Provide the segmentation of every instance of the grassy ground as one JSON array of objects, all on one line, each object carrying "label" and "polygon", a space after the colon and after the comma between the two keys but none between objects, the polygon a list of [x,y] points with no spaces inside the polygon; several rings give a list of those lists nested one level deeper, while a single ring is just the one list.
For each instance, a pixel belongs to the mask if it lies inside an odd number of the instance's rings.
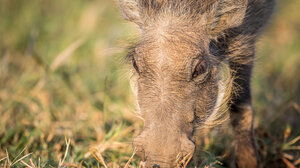
[{"label": "grassy ground", "polygon": [[[124,166],[133,153],[131,145],[132,138],[137,135],[142,126],[142,122],[135,115],[135,99],[131,93],[128,81],[127,67],[122,58],[125,54],[124,46],[137,34],[134,26],[122,20],[116,4],[110,0],[69,0],[61,1],[45,0],[41,1],[35,0],[1,0],[0,5],[0,167],[57,167],[61,166],[76,167],[104,167],[92,156],[91,151],[95,151],[96,157],[101,160],[100,152],[108,167],[117,167]],[[253,77],[253,86],[254,106],[256,113],[255,128],[261,156],[264,167],[286,167],[291,168],[300,167],[300,145],[299,141],[300,129],[300,23],[299,0],[286,0],[281,2],[270,27],[260,40],[258,44],[258,56],[255,71]],[[206,137],[203,146],[203,166],[232,167],[232,134],[225,124],[224,128],[216,129]],[[131,165],[136,167],[139,163],[138,158],[134,157]]]}]

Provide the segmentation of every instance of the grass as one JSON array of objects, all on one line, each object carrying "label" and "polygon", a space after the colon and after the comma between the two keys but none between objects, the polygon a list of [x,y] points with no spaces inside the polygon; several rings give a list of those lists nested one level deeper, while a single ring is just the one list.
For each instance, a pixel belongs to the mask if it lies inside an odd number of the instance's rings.
[{"label": "grass", "polygon": [[[122,20],[115,2],[108,0],[74,0],[58,1],[46,0],[42,1],[32,0],[1,0],[0,5],[0,167],[106,167],[121,167],[127,166],[138,167],[139,161],[136,156],[131,157],[134,152],[131,146],[132,139],[138,134],[142,127],[142,122],[135,114],[135,99],[131,93],[128,81],[127,66],[122,59],[125,54],[125,47],[137,34],[136,27]],[[255,128],[261,158],[264,167],[300,167],[300,121],[300,25],[299,0],[287,0],[281,2],[270,26],[258,43],[257,62],[253,77],[253,101],[256,113]],[[227,123],[223,127],[217,128],[204,138],[202,167],[232,167],[232,145],[233,135]]]}]

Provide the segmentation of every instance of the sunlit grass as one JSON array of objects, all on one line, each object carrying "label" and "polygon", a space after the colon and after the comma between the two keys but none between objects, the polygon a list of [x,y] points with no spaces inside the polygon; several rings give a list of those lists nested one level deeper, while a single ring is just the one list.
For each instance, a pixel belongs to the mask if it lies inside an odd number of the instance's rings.
[{"label": "sunlit grass", "polygon": [[[135,99],[131,93],[128,81],[127,66],[123,58],[126,52],[126,47],[137,34],[136,28],[122,19],[115,3],[109,0],[94,0],[86,1],[80,0],[58,1],[46,0],[42,1],[32,0],[21,1],[17,0],[2,0],[0,4],[0,167],[96,167],[138,167],[140,163],[139,159],[134,155],[134,150],[131,145],[133,137],[137,136],[142,127],[142,122],[135,113]],[[298,11],[299,1],[295,0],[288,0],[281,3],[270,27],[259,41],[257,49],[258,56],[253,78],[253,102],[256,113],[255,125],[259,151],[264,167],[287,167],[291,168],[300,166],[299,138],[300,132],[300,30],[300,15]],[[233,135],[228,123],[222,127],[215,129],[203,139],[203,146],[201,167],[233,167],[232,147]]]}]

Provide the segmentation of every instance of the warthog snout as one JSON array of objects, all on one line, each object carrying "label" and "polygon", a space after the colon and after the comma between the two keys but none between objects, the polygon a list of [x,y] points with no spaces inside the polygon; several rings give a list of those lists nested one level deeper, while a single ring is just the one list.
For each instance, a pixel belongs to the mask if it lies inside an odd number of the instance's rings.
[{"label": "warthog snout", "polygon": [[144,163],[144,167],[154,167],[158,168],[159,167],[163,168],[168,167],[176,167],[176,159],[180,160],[180,159],[189,154],[194,152],[195,146],[193,142],[185,135],[181,133],[174,130],[170,130],[165,128],[159,128],[157,127],[155,131],[153,130],[144,130],[140,136],[136,137],[133,143],[137,154],[141,159]]}]

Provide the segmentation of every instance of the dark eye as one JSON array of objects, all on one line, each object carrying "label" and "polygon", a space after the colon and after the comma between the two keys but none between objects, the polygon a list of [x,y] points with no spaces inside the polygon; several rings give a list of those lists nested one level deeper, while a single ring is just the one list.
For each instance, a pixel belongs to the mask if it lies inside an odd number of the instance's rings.
[{"label": "dark eye", "polygon": [[138,73],[139,71],[138,67],[134,58],[132,60],[132,64],[134,68]]},{"label": "dark eye", "polygon": [[199,61],[196,65],[193,73],[192,76],[193,79],[197,78],[199,75],[204,74],[207,72],[208,68],[208,66],[206,60],[202,59],[204,60]]}]

